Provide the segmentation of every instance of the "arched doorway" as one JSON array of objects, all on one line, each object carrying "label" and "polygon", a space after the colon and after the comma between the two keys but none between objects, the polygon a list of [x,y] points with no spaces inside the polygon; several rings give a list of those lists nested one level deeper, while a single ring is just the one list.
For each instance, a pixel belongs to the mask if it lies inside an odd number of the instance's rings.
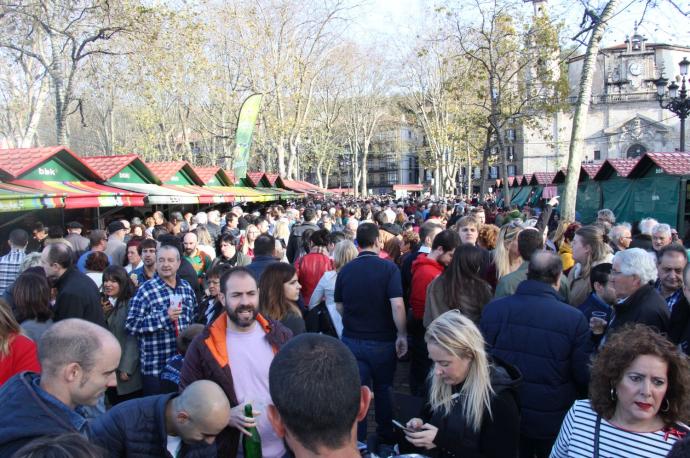
[{"label": "arched doorway", "polygon": [[647,152],[647,149],[644,145],[638,143],[631,145],[628,149],[626,155],[627,158],[636,158],[641,156],[642,155]]}]

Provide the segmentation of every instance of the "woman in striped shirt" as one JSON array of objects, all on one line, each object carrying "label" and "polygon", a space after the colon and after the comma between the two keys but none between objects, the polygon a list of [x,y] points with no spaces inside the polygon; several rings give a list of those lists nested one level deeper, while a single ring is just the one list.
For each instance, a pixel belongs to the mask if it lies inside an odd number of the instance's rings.
[{"label": "woman in striped shirt", "polygon": [[577,400],[566,416],[551,454],[551,458],[578,457],[597,458],[666,457],[675,442],[688,434],[688,428],[679,422],[688,418],[690,411],[690,367],[684,356],[665,338],[645,325],[635,324],[618,332],[611,337],[593,363],[590,386],[590,400]]}]

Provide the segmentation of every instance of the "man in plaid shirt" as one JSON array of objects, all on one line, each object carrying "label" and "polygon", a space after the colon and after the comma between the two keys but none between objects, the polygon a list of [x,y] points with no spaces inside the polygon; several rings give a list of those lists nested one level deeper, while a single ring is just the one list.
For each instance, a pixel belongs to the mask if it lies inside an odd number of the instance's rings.
[{"label": "man in plaid shirt", "polygon": [[28,233],[22,229],[17,228],[10,232],[8,243],[10,247],[10,252],[6,255],[0,258],[0,296],[2,296],[7,288],[14,282],[19,274],[20,266],[25,257],[25,252],[28,242]]},{"label": "man in plaid shirt", "polygon": [[125,326],[129,333],[138,337],[143,380],[144,395],[151,395],[160,393],[160,382],[159,375],[165,365],[167,360],[176,354],[176,336],[193,323],[197,308],[195,292],[188,282],[178,277],[177,273],[181,263],[179,248],[169,245],[163,245],[157,250],[156,273],[155,277],[141,285],[132,299]]}]

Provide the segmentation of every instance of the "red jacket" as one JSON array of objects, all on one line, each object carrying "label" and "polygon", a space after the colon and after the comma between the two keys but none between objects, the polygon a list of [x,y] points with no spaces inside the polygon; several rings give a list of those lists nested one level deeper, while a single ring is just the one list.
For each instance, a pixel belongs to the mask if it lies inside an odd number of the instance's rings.
[{"label": "red jacket", "polygon": [[427,288],[431,281],[443,272],[444,268],[441,264],[434,260],[428,258],[426,254],[420,254],[413,263],[411,268],[412,276],[410,296],[410,303],[412,310],[414,319],[423,320]]},{"label": "red jacket", "polygon": [[24,371],[41,372],[41,370],[37,355],[37,348],[35,343],[29,338],[20,334],[15,334],[11,339],[9,346],[9,353],[4,356],[0,356],[0,385],[4,384],[11,377],[16,374]]},{"label": "red jacket", "polygon": [[334,266],[333,262],[327,255],[320,253],[309,253],[300,258],[294,265],[296,269],[299,282],[301,286],[301,293],[305,304],[309,304],[310,299],[313,292],[319,281],[325,272],[334,270]]}]

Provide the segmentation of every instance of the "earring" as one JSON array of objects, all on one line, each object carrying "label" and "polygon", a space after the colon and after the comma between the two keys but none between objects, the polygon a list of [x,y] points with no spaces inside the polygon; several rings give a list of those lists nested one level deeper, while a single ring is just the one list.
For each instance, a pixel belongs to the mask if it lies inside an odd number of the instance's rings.
[{"label": "earring", "polygon": [[666,406],[664,409],[663,407],[659,410],[662,412],[668,412],[670,409],[670,403],[667,398],[664,398],[665,403],[666,401]]},{"label": "earring", "polygon": [[617,399],[616,392],[614,387],[611,387],[610,394],[610,398],[612,401],[616,401]]}]

